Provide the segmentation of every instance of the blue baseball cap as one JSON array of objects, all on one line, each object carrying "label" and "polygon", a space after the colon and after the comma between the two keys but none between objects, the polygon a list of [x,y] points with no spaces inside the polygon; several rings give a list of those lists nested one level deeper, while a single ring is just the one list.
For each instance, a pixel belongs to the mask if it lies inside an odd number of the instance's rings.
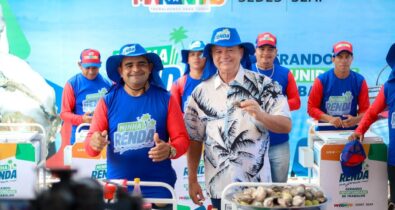
[{"label": "blue baseball cap", "polygon": [[194,52],[203,51],[205,47],[205,43],[204,42],[199,40],[196,40],[191,42],[188,49],[185,49],[181,50],[182,62],[187,64],[188,62],[188,56],[189,52],[193,51]]},{"label": "blue baseball cap", "polygon": [[164,68],[161,60],[159,56],[155,53],[150,53],[146,51],[144,47],[139,44],[127,44],[122,46],[117,55],[113,55],[108,58],[106,62],[106,69],[108,77],[113,81],[117,83],[121,82],[121,77],[118,71],[118,67],[120,66],[121,62],[124,57],[132,57],[143,56],[147,58],[148,62],[153,64],[153,68],[150,77],[150,83],[158,86],[164,88],[163,83],[159,75],[159,71],[160,71]]},{"label": "blue baseball cap", "polygon": [[347,143],[343,149],[341,154],[340,156],[340,160],[343,173],[346,176],[353,176],[361,172],[362,170],[362,165],[365,159],[366,159],[366,155],[363,146],[360,142],[359,140],[352,140]]}]

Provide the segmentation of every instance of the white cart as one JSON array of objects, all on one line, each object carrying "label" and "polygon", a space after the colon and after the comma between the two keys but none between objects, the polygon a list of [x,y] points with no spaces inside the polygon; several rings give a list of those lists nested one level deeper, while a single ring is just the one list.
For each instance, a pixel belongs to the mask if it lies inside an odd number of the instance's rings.
[{"label": "white cart", "polygon": [[[45,163],[47,151],[47,145],[45,141],[46,137],[45,129],[40,124],[32,123],[0,123],[0,198],[31,199],[35,197],[35,191],[39,191],[41,186],[46,186],[46,182]],[[43,182],[39,182],[41,178]]]},{"label": "white cart", "polygon": [[387,207],[388,190],[387,173],[387,148],[380,137],[373,133],[368,131],[362,143],[367,157],[363,164],[363,171],[354,177],[346,177],[342,172],[340,161],[340,155],[345,145],[348,141],[348,137],[353,133],[353,130],[336,130],[316,131],[316,126],[328,126],[328,123],[319,123],[309,120],[311,125],[308,137],[308,146],[299,148],[299,160],[300,164],[309,169],[309,179],[314,174],[319,180],[319,184],[322,189],[331,199],[326,208],[327,209],[333,209],[346,208],[351,210],[386,209]]},{"label": "white cart", "polygon": [[106,148],[102,150],[98,156],[94,157],[89,156],[85,151],[84,142],[89,130],[90,124],[84,123],[77,126],[75,134],[76,140],[74,144],[66,146],[64,150],[64,165],[69,166],[73,169],[77,169],[77,173],[72,177],[76,178],[89,177],[100,180],[106,178],[107,167],[106,158]]}]

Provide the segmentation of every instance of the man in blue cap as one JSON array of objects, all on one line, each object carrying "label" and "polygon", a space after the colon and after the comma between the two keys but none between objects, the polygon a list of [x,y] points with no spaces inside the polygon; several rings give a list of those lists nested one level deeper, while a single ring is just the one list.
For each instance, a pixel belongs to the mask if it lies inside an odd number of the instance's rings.
[{"label": "man in blue cap", "polygon": [[203,144],[205,149],[204,156],[206,189],[214,208],[221,209],[221,203],[220,197],[223,190],[229,183],[242,181],[249,182],[259,182],[270,181],[270,170],[268,158],[269,137],[268,130],[283,133],[290,132],[291,126],[290,113],[286,98],[282,95],[280,86],[268,77],[246,70],[252,66],[248,57],[254,53],[254,44],[241,41],[236,29],[224,27],[215,29],[211,39],[211,43],[206,45],[203,53],[207,60],[205,65],[218,71],[218,72],[195,88],[185,109],[184,118],[191,142],[188,152],[188,165],[189,193],[194,203],[199,204],[204,198],[201,188],[197,181],[197,171]]},{"label": "man in blue cap", "polygon": [[204,41],[196,40],[197,41],[192,41],[188,49],[184,49],[181,51],[182,61],[185,65],[185,70],[184,75],[174,82],[171,88],[171,93],[172,95],[180,106],[184,113],[184,107],[189,97],[194,89],[198,85],[204,80],[212,76],[215,72],[211,71],[211,73],[209,68],[205,68],[205,64],[206,60],[203,56],[203,52],[205,45]]},{"label": "man in blue cap", "polygon": [[370,126],[372,124],[378,119],[379,114],[387,108],[388,110],[389,139],[388,152],[388,176],[390,187],[390,200],[389,209],[395,209],[395,43],[390,48],[387,55],[386,60],[388,64],[392,70],[388,79],[381,88],[380,91],[375,100],[361,120],[361,121],[354,133],[348,139],[352,140],[358,139],[363,140],[363,136]]},{"label": "man in blue cap", "polygon": [[[166,183],[174,187],[177,175],[171,165],[171,159],[180,157],[188,149],[189,141],[183,120],[180,108],[164,87],[159,76],[159,71],[163,69],[162,61],[156,53],[148,53],[140,44],[129,44],[122,47],[119,55],[114,55],[108,58],[106,65],[108,77],[116,83],[99,103],[95,111],[92,122],[85,144],[85,149],[89,155],[96,156],[107,144],[107,179],[123,179],[132,180],[139,177],[142,181],[153,181]],[[167,198],[172,196],[165,188],[146,188],[142,187],[143,197],[152,198]]]}]

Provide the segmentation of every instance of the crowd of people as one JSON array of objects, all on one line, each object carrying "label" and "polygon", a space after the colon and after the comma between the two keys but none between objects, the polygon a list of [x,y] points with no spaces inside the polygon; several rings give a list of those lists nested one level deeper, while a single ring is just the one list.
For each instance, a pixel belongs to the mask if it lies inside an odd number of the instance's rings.
[{"label": "crowd of people", "polygon": [[[291,111],[300,109],[301,103],[295,79],[289,69],[280,65],[276,58],[278,50],[276,36],[268,32],[257,35],[255,45],[249,42],[243,42],[235,28],[222,27],[214,30],[210,42],[206,44],[201,40],[192,41],[188,48],[181,51],[182,61],[185,65],[184,75],[174,82],[169,93],[162,82],[159,73],[163,68],[162,61],[157,54],[147,52],[145,48],[139,44],[127,44],[121,47],[119,54],[111,56],[106,60],[106,71],[111,83],[98,73],[101,65],[100,54],[97,50],[89,49],[82,51],[78,65],[82,72],[74,76],[66,83],[62,98],[61,118],[70,129],[63,128],[62,133],[63,141],[75,142],[74,134],[76,126],[82,123],[90,123],[89,133],[85,141],[86,152],[92,156],[96,156],[107,146],[107,179],[132,179],[138,177],[145,181],[158,181],[167,183],[174,187],[177,178],[170,161],[187,153],[189,192],[192,201],[200,206],[207,195],[215,209],[221,209],[221,193],[226,186],[233,182],[287,182],[290,163],[289,133],[291,129]],[[332,60],[334,67],[316,78],[312,87],[308,100],[308,113],[313,119],[331,124],[330,129],[354,129],[359,125],[354,134],[350,137],[350,141],[363,141],[363,135],[381,111],[388,107],[391,114],[394,110],[394,92],[392,84],[395,80],[394,70],[375,101],[370,107],[367,82],[362,75],[350,70],[353,59],[353,48],[351,43],[344,41],[334,43]],[[390,150],[393,149],[395,126],[389,113],[389,127],[390,135],[388,169],[391,195],[395,194],[395,154]],[[166,198],[170,196],[168,191],[158,188],[142,188],[144,197]],[[198,167],[203,152],[206,193],[197,181]],[[393,45],[387,57],[387,61],[391,68],[395,70],[395,49]],[[167,209],[172,205],[155,204],[156,208]],[[391,203],[395,203],[395,196],[391,196]]]}]

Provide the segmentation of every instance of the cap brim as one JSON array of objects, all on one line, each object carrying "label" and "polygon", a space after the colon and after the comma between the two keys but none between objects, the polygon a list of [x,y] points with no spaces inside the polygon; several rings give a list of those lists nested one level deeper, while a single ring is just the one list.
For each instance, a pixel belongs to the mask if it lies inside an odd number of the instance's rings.
[{"label": "cap brim", "polygon": [[256,47],[258,48],[266,45],[276,48],[276,44],[275,46],[272,42],[261,42],[260,44],[259,42],[259,46],[257,43]]},{"label": "cap brim", "polygon": [[94,67],[100,68],[101,67],[101,63],[81,63],[81,65],[83,68]]},{"label": "cap brim", "polygon": [[122,55],[113,55],[109,57],[106,62],[106,70],[108,78],[109,78],[113,81],[117,83],[120,82],[121,78],[118,71],[118,67],[119,67],[122,60],[124,56]]},{"label": "cap brim", "polygon": [[347,52],[351,54],[352,56],[353,54],[354,53],[348,50],[342,50],[336,53],[334,53],[333,57],[334,55],[334,57],[338,55],[343,52]]},{"label": "cap brim", "polygon": [[395,42],[390,48],[387,54],[386,59],[387,62],[389,66],[393,69],[395,69]]},{"label": "cap brim", "polygon": [[181,50],[181,54],[182,60],[181,58],[182,63],[187,63],[188,62],[188,58],[189,50]]}]

